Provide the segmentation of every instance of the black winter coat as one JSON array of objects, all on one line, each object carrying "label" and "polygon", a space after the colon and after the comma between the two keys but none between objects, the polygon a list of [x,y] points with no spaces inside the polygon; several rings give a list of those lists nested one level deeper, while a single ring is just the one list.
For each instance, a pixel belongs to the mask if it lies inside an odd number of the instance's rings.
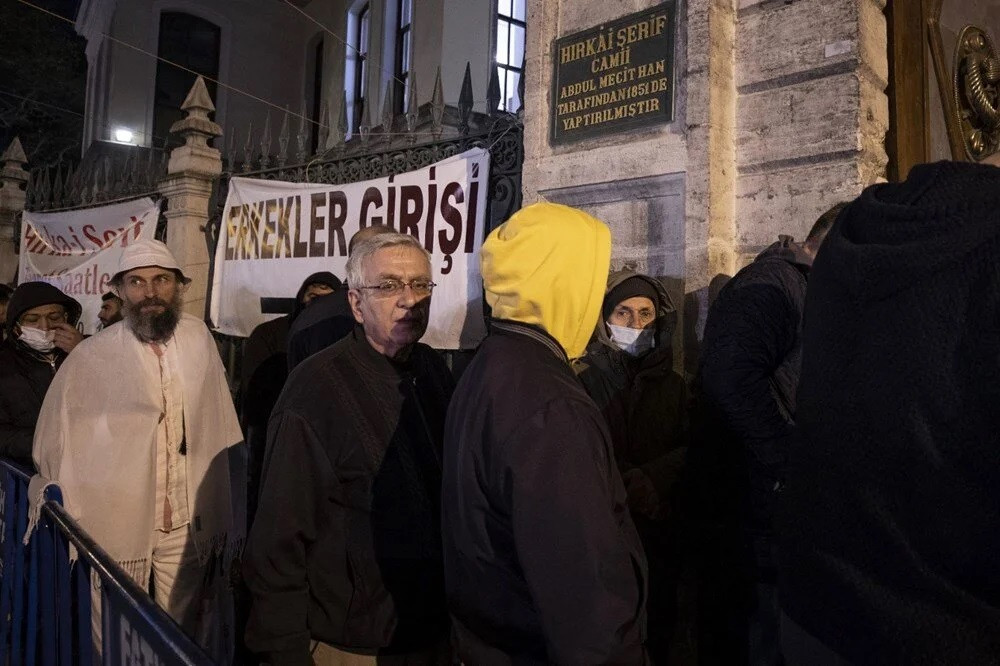
[{"label": "black winter coat", "polygon": [[1000,664],[1000,315],[1000,168],[978,164],[944,162],[913,167],[905,183],[871,186],[844,212],[820,249],[810,281],[803,332],[803,363],[795,437],[780,512],[782,607],[792,620],[855,664],[971,665]]},{"label": "black winter coat", "polygon": [[394,363],[371,347],[359,327],[348,338],[302,363],[290,376],[271,417],[257,516],[248,539],[244,574],[254,599],[246,634],[249,649],[268,655],[271,663],[292,666],[311,664],[308,645],[311,638],[351,650],[368,654],[409,651],[439,644],[448,631],[441,552],[440,511],[440,453],[445,413],[455,383],[440,356],[424,344],[415,345],[406,363]]},{"label": "black winter coat", "polygon": [[293,321],[288,333],[287,352],[287,366],[289,372],[308,357],[331,346],[351,333],[356,324],[350,306],[347,294],[349,289],[345,285],[333,293],[319,297]]},{"label": "black winter coat", "polygon": [[66,310],[68,322],[75,325],[82,310],[79,303],[50,284],[42,282],[28,282],[21,285],[15,290],[8,304],[4,325],[8,340],[0,344],[0,456],[9,457],[24,465],[33,466],[32,457],[33,437],[38,417],[45,395],[58,368],[66,357],[66,353],[56,347],[50,354],[41,354],[19,342],[14,334],[15,324],[23,313],[35,307],[48,304],[61,304]]},{"label": "black winter coat", "polygon": [[494,319],[491,332],[463,374],[450,407],[445,432],[445,459],[442,510],[447,591],[462,659],[468,664],[641,664],[644,658],[646,569],[645,558],[626,505],[624,488],[613,458],[610,436],[601,414],[576,379],[559,344],[539,328]]},{"label": "black winter coat", "polygon": [[[605,323],[601,321],[585,356],[573,366],[585,388],[605,417],[612,437],[617,465],[622,472],[638,467],[652,480],[665,510],[669,510],[670,500],[681,472],[687,447],[688,393],[684,379],[673,370],[672,337],[676,323],[676,312],[662,284],[651,278],[640,276],[654,285],[660,295],[660,306],[655,324],[657,345],[641,357],[635,358],[617,348],[607,335]],[[629,270],[614,275],[608,291],[636,274]]]},{"label": "black winter coat", "polygon": [[784,236],[733,277],[722,289],[708,314],[694,389],[696,397],[695,430],[688,461],[694,492],[693,510],[702,521],[770,534],[774,501],[784,472],[796,408],[795,395],[801,364],[801,327],[810,261],[790,239]]},{"label": "black winter coat", "polygon": [[8,457],[21,464],[32,466],[32,448],[34,432],[38,417],[45,395],[57,369],[67,355],[58,349],[53,352],[50,361],[40,354],[15,341],[9,341],[0,345],[0,457]]},{"label": "black winter coat", "polygon": [[318,272],[309,276],[301,285],[296,295],[294,308],[291,313],[262,323],[255,328],[244,344],[241,368],[240,419],[248,449],[248,521],[252,521],[255,514],[263,458],[266,445],[268,420],[288,376],[286,351],[290,327],[307,307],[301,302],[308,285],[323,284],[335,290],[339,289],[340,281],[330,272]]}]

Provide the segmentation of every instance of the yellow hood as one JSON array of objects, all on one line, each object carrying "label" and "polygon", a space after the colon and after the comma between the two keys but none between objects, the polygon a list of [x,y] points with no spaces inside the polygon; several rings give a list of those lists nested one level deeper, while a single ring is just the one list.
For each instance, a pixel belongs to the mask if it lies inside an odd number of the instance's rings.
[{"label": "yellow hood", "polygon": [[481,267],[487,301],[494,317],[540,326],[560,344],[570,359],[582,356],[599,318],[610,264],[611,234],[606,225],[583,211],[559,204],[537,203],[522,209],[490,234],[482,246]]}]

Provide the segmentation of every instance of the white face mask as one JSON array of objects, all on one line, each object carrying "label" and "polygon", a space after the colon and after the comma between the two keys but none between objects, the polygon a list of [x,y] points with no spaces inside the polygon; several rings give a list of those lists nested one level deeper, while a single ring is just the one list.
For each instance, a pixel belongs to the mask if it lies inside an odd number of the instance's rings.
[{"label": "white face mask", "polygon": [[55,346],[54,340],[55,336],[55,330],[44,331],[40,329],[22,326],[19,340],[34,350],[45,353],[53,350]]},{"label": "white face mask", "polygon": [[610,332],[612,341],[618,348],[632,356],[639,356],[650,350],[655,346],[654,329],[650,328],[642,329],[636,329],[618,326],[607,323]]}]

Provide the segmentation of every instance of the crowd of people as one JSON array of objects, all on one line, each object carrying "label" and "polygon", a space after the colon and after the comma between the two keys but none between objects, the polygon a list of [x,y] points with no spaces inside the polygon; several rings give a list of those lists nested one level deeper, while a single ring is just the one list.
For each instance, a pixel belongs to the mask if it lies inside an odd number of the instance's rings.
[{"label": "crowd of people", "polygon": [[[1000,664],[1000,503],[996,502],[1000,341],[1000,224],[994,203],[1000,172],[995,166],[947,162],[917,167],[904,183],[878,185],[822,214],[801,243],[785,235],[724,284],[708,309],[695,377],[687,382],[674,355],[679,310],[662,280],[628,269],[611,271],[611,235],[608,226],[582,210],[546,202],[524,207],[487,237],[480,258],[490,332],[460,374],[443,354],[419,342],[434,311],[431,256],[416,239],[383,226],[368,227],[351,239],[345,279],[319,272],[304,279],[291,312],[259,326],[246,340],[236,405],[214,342],[204,322],[181,311],[188,277],[163,243],[142,240],[128,246],[101,309],[102,331],[86,339],[77,330],[81,306],[51,285],[35,282],[0,291],[5,340],[0,351],[0,454],[36,468],[41,480],[61,485],[69,512],[218,663],[452,665],[701,663],[707,665]],[[682,626],[695,626],[695,645],[685,652]]]}]

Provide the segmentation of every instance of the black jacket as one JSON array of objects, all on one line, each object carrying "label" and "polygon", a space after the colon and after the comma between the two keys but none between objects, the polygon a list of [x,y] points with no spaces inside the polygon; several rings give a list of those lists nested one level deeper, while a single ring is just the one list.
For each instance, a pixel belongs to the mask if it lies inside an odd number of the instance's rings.
[{"label": "black jacket", "polygon": [[292,373],[272,415],[257,515],[249,537],[244,574],[254,599],[246,635],[248,648],[268,655],[272,663],[292,666],[311,663],[308,650],[310,638],[362,653],[406,651],[436,644],[448,633],[441,556],[440,515],[440,452],[445,412],[454,387],[451,375],[436,351],[417,343],[406,363],[397,365],[371,348],[360,328],[335,346],[310,358]]},{"label": "black jacket", "polygon": [[32,466],[32,446],[35,427],[44,397],[59,366],[67,355],[60,350],[56,350],[47,358],[16,341],[0,344],[0,457],[9,458],[24,465]]},{"label": "black jacket", "polygon": [[15,291],[8,305],[5,327],[9,339],[0,344],[0,456],[7,457],[27,466],[32,466],[32,446],[35,427],[44,397],[55,374],[67,354],[58,348],[47,354],[39,353],[20,342],[13,333],[13,327],[23,313],[35,307],[55,303],[66,307],[69,323],[76,324],[82,310],[78,302],[51,285],[41,282],[31,282],[20,285]]},{"label": "black jacket", "polygon": [[803,364],[798,396],[797,428],[779,514],[783,609],[795,622],[850,661],[861,664],[1000,664],[1000,319],[1000,168],[975,164],[946,162],[914,167],[905,183],[869,187],[832,228],[817,258],[811,278],[803,332]]},{"label": "black jacket", "polygon": [[723,287],[708,314],[694,389],[696,397],[695,432],[688,458],[694,496],[692,508],[703,521],[770,534],[774,499],[783,475],[796,410],[795,393],[801,365],[801,325],[809,267],[809,258],[787,236],[761,253]]},{"label": "black jacket", "polygon": [[[681,472],[687,447],[687,389],[684,379],[673,370],[672,338],[676,324],[676,311],[660,281],[644,276],[638,276],[652,284],[659,294],[659,304],[655,326],[656,347],[637,359],[620,350],[610,339],[604,321],[600,322],[585,356],[573,366],[585,388],[605,417],[612,437],[617,464],[622,472],[637,467],[641,468],[653,482],[666,512]],[[638,274],[627,270],[614,275],[609,283],[609,292],[617,285]]]},{"label": "black jacket", "polygon": [[315,284],[324,284],[335,290],[340,287],[340,280],[328,272],[318,272],[309,276],[301,285],[296,295],[294,308],[291,313],[260,324],[251,333],[244,344],[241,368],[241,385],[240,418],[249,452],[248,473],[248,520],[252,521],[255,512],[269,417],[287,378],[286,348],[290,326],[303,312],[306,306],[301,301],[308,286]]},{"label": "black jacket", "polygon": [[347,293],[349,288],[345,285],[333,293],[320,297],[293,322],[288,333],[287,354],[287,363],[289,372],[308,357],[331,346],[351,333],[356,323],[350,308]]},{"label": "black jacket", "polygon": [[456,622],[460,656],[468,664],[642,664],[645,633],[646,562],[626,506],[624,489],[613,459],[611,440],[602,417],[575,377],[560,346],[540,329],[512,322],[494,321],[489,335],[462,376],[449,410],[446,428],[442,521],[449,607]]}]

